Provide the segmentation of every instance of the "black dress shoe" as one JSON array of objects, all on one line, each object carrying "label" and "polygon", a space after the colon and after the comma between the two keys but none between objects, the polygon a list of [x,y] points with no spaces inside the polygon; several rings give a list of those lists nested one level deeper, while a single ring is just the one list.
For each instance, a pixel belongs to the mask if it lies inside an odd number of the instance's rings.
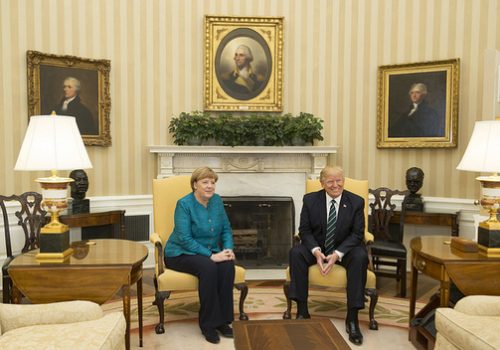
[{"label": "black dress shoe", "polygon": [[221,335],[227,338],[232,338],[234,337],[233,332],[233,330],[229,325],[225,324],[215,328],[221,333]]},{"label": "black dress shoe", "polygon": [[310,314],[306,313],[308,314],[303,315],[298,313],[296,316],[296,319],[309,319],[311,318]]},{"label": "black dress shoe", "polygon": [[349,335],[349,341],[356,345],[362,345],[363,339],[363,337],[359,328],[359,324],[357,322],[351,321],[350,322],[346,322],[346,331]]},{"label": "black dress shoe", "polygon": [[215,329],[213,329],[206,331],[202,332],[204,336],[207,341],[214,344],[218,344],[220,342],[220,338]]}]

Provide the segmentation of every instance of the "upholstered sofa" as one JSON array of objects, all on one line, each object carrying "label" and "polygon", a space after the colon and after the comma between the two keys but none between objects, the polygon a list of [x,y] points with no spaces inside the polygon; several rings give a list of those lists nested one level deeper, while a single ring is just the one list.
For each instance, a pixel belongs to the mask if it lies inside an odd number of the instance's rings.
[{"label": "upholstered sofa", "polygon": [[71,301],[57,303],[30,305],[0,304],[0,349],[4,350],[35,349],[70,349],[74,350],[79,349],[125,349],[125,336],[126,326],[125,319],[122,313],[116,312],[105,315],[98,304],[87,301]]},{"label": "upholstered sofa", "polygon": [[465,350],[500,349],[500,296],[468,296],[459,300],[454,308],[437,308],[435,317],[437,334],[436,339],[435,349],[461,349]]}]

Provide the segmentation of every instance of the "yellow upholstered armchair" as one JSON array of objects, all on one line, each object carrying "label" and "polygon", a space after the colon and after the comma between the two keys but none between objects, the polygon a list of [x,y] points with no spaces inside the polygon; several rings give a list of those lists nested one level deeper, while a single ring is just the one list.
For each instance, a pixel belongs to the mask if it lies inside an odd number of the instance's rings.
[{"label": "yellow upholstered armchair", "polygon": [[[325,276],[321,275],[316,265],[309,267],[309,286],[314,285],[342,289],[346,290],[347,282],[346,270],[342,265],[335,264],[330,272]],[[367,272],[367,280],[365,288],[365,295],[370,298],[369,311],[369,328],[373,330],[378,330],[378,324],[374,317],[374,312],[376,304],[378,300],[378,294],[376,288],[376,277],[373,271],[373,267],[370,254],[369,256],[369,266]],[[373,242],[373,235],[367,231],[368,215],[368,196],[369,190],[368,181],[345,178],[345,184],[343,188],[360,196],[365,200],[365,241],[367,245]],[[286,269],[286,281],[284,287],[284,291],[287,301],[287,309],[283,315],[284,319],[291,319],[291,301],[289,297],[289,289],[290,277],[289,268]],[[306,193],[320,190],[322,188],[319,180],[307,180],[306,185]],[[296,238],[300,241],[300,236]]]},{"label": "yellow upholstered armchair", "polygon": [[[174,212],[177,201],[184,196],[192,191],[190,184],[190,176],[174,176],[169,178],[153,180],[153,200],[154,222],[154,233],[150,236],[150,240],[155,246],[155,272],[154,283],[156,292],[154,304],[157,305],[159,313],[159,324],[154,328],[157,334],[164,333],[164,301],[169,298],[171,291],[197,290],[198,286],[198,280],[195,276],[185,273],[175,271],[167,268],[164,264],[164,247],[173,229],[174,223]],[[245,279],[245,269],[239,266],[235,266],[235,277],[234,286],[240,291],[239,310],[239,320],[248,320],[248,316],[244,313],[244,302],[248,292],[248,288]]]}]

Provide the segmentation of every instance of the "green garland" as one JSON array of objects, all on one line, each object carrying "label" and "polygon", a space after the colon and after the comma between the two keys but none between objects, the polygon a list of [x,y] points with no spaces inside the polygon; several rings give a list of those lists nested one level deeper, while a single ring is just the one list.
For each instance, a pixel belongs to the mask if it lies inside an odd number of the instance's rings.
[{"label": "green garland", "polygon": [[302,112],[295,116],[289,114],[279,115],[268,113],[264,113],[240,115],[233,115],[229,113],[221,113],[214,115],[205,112],[195,111],[189,113],[183,112],[178,116],[171,119],[168,130],[172,134],[175,144],[179,145],[196,144],[212,144],[228,146],[273,146],[296,145],[311,145],[316,140],[324,140],[321,133],[323,120],[311,114]]}]

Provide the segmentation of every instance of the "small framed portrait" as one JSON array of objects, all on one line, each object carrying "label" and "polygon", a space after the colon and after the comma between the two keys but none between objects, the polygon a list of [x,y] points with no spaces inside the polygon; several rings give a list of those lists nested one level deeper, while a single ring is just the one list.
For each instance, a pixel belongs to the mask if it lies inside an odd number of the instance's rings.
[{"label": "small framed portrait", "polygon": [[54,112],[59,115],[74,116],[85,145],[111,146],[110,123],[110,91],[109,83],[110,61],[80,58],[73,56],[61,56],[32,51],[27,51],[28,88],[28,107],[29,117],[33,115],[48,115]]},{"label": "small framed portrait", "polygon": [[264,111],[277,112],[282,111],[283,31],[283,17],[227,17],[205,16],[205,66],[204,109],[219,111]]},{"label": "small framed portrait", "polygon": [[378,68],[378,83],[377,148],[449,148],[457,146],[459,91],[459,58],[440,61],[384,66]]}]

